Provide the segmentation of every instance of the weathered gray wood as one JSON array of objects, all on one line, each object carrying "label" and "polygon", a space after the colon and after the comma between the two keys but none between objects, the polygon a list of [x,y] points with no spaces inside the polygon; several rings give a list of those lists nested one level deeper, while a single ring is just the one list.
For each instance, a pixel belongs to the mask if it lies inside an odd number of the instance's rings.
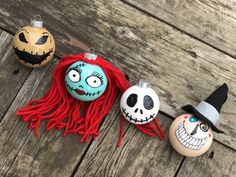
[{"label": "weathered gray wood", "polygon": [[[2,11],[8,13],[12,20],[3,19],[4,26],[12,29],[27,23],[30,16],[36,12],[40,13],[45,20],[45,24],[54,35],[57,41],[58,54],[67,54],[80,52],[79,48],[85,50],[92,46],[117,66],[124,70],[132,79],[137,81],[140,78],[145,78],[149,80],[159,94],[162,103],[161,110],[166,113],[174,117],[178,116],[182,112],[180,108],[183,105],[189,103],[196,105],[200,101],[205,98],[218,86],[224,82],[228,82],[230,89],[229,98],[223,109],[219,126],[227,133],[225,135],[215,134],[215,138],[219,141],[236,149],[236,127],[235,116],[236,112],[235,108],[236,101],[234,98],[236,94],[236,77],[235,73],[236,67],[236,63],[235,59],[212,48],[182,33],[166,24],[143,13],[119,1],[108,1],[104,0],[96,1],[58,1],[57,3],[46,1],[39,1],[35,2],[24,0],[16,7],[23,10],[18,12],[14,7],[16,1],[5,1],[1,7]],[[5,17],[2,13],[0,17]],[[8,9],[9,6],[13,7]]]},{"label": "weathered gray wood", "polygon": [[41,126],[41,134],[39,138],[36,138],[33,131],[29,130],[26,123],[25,123],[19,118],[15,116],[15,111],[17,107],[22,107],[32,98],[38,98],[42,96],[51,83],[51,72],[55,65],[56,61],[55,60],[52,66],[48,65],[44,68],[38,69],[34,69],[27,79],[0,125],[0,176],[6,176],[11,177],[15,176],[19,177],[34,176],[43,176],[41,177],[50,176],[50,177],[57,176],[65,177],[70,175],[81,157],[85,149],[89,144],[80,143],[78,135],[69,135],[65,138],[62,136],[60,131],[54,130],[48,133],[45,133],[45,127]]},{"label": "weathered gray wood", "polygon": [[194,1],[190,0],[147,0],[146,1],[140,0],[121,0],[141,10],[168,23],[186,33],[219,49],[235,57],[236,55],[235,49],[236,45],[236,38],[235,34],[236,22],[236,4],[234,0],[198,0]]},{"label": "weathered gray wood", "polygon": [[211,177],[235,177],[236,175],[236,153],[235,151],[224,146],[214,141],[209,151],[205,154],[199,157],[195,158],[186,158],[177,176],[178,177],[188,176],[195,177],[200,177],[204,176]]},{"label": "weathered gray wood", "polygon": [[12,37],[13,36],[8,33],[1,30],[0,31],[0,105],[1,103],[0,110],[0,121],[18,92],[18,91],[31,71],[32,70],[23,66],[16,60],[13,49],[11,44],[12,42]]},{"label": "weathered gray wood", "polygon": [[[110,119],[107,118],[101,129],[101,135],[96,142],[91,145],[76,173],[75,177],[80,177],[101,176],[106,177],[110,176],[114,177],[137,176],[149,176],[147,177],[156,176],[162,176],[169,177],[174,175],[178,168],[180,164],[183,157],[175,152],[171,147],[168,141],[168,136],[162,142],[156,137],[152,138],[144,134],[139,131],[132,125],[126,128],[126,132],[123,140],[123,144],[117,148],[116,147],[117,142],[119,135],[119,120],[120,114],[119,107],[117,104],[114,108],[116,111],[110,114]],[[161,125],[165,130],[166,133],[170,127],[171,120],[165,116],[159,113],[159,121]]]}]

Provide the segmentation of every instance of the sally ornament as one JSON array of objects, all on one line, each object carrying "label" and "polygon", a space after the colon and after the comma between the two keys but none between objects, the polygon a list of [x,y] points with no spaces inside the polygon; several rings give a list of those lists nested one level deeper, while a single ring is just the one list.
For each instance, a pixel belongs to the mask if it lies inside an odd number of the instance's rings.
[{"label": "sally ornament", "polygon": [[38,67],[42,66],[46,64],[52,59],[55,52],[55,44],[54,39],[50,32],[46,29],[43,26],[43,21],[42,21],[40,16],[39,15],[35,15],[33,20],[32,18],[30,26],[26,26],[17,31],[13,39],[13,47],[18,60],[24,65],[28,67]]},{"label": "sally ornament", "polygon": [[216,125],[220,117],[220,113],[222,105],[223,105],[227,98],[228,88],[226,84],[223,84],[210,95],[206,100],[201,102],[195,107],[191,105],[187,105],[181,108],[190,113],[188,114],[184,114],[176,118],[172,124],[169,131],[169,139],[171,144],[176,151],[184,156],[193,157],[199,156],[206,152],[210,147],[212,143],[213,139],[213,130],[217,133],[223,133],[223,131],[219,129]]}]

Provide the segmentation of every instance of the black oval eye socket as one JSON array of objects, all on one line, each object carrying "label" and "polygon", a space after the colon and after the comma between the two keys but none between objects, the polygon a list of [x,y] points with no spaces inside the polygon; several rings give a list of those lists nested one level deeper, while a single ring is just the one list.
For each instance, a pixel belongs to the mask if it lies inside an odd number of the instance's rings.
[{"label": "black oval eye socket", "polygon": [[25,42],[23,43],[28,43],[28,42],[25,37],[24,33],[20,33],[19,36],[20,41]]},{"label": "black oval eye socket", "polygon": [[200,129],[205,132],[207,132],[209,128],[209,126],[205,123],[201,123],[200,125]]},{"label": "black oval eye socket", "polygon": [[45,36],[40,37],[36,43],[34,44],[41,45],[46,43],[49,36],[43,35]]},{"label": "black oval eye socket", "polygon": [[145,98],[144,99],[143,102],[144,106],[147,110],[151,110],[154,106],[154,103],[151,97],[147,95],[143,97]]},{"label": "black oval eye socket", "polygon": [[138,98],[137,94],[133,94],[129,95],[129,97],[127,99],[127,105],[130,107],[134,107],[137,102],[137,96]]}]

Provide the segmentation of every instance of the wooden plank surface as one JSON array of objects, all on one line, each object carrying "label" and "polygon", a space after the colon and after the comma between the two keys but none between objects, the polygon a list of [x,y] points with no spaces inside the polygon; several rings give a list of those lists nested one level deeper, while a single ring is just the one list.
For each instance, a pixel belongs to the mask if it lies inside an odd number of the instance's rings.
[{"label": "wooden plank surface", "polygon": [[20,177],[33,176],[41,176],[43,177],[48,176],[52,177],[57,176],[70,176],[76,166],[84,151],[89,144],[90,143],[85,144],[78,142],[80,141],[78,135],[69,135],[65,138],[62,136],[60,131],[54,130],[48,133],[45,133],[45,127],[42,125],[40,131],[42,132],[39,138],[36,138],[33,131],[29,130],[26,123],[25,123],[19,118],[15,116],[15,112],[16,108],[24,106],[31,98],[38,98],[42,96],[51,83],[51,72],[55,65],[56,61],[51,66],[48,64],[46,68],[34,69],[27,79],[8,111],[0,125],[0,165],[0,176],[4,176],[11,177],[16,176]]},{"label": "wooden plank surface", "polygon": [[[143,13],[120,1],[112,0],[78,1],[74,0],[69,2],[63,1],[53,2],[45,0],[32,2],[28,0],[10,1],[2,0],[0,8],[0,27],[13,33],[19,26],[26,24],[36,11],[46,20],[45,24],[55,37],[57,44],[57,55],[62,55],[81,52],[93,47],[103,56],[127,73],[134,84],[140,78],[148,79],[161,98],[161,111],[174,117],[182,113],[180,107],[187,103],[196,104],[207,96],[215,88],[223,82],[227,82],[230,87],[229,99],[223,108],[220,126],[227,133],[223,135],[213,134],[220,143],[214,142],[212,148],[219,156],[214,156],[211,162],[206,161],[207,154],[202,157],[190,160],[186,159],[182,165],[183,157],[174,152],[166,138],[162,143],[157,139],[150,138],[142,134],[131,125],[127,126],[123,144],[120,148],[115,148],[118,139],[120,114],[118,100],[101,127],[101,134],[97,141],[91,144],[80,144],[78,136],[73,135],[63,138],[60,132],[54,131],[47,133],[42,133],[40,137],[36,138],[33,133],[27,129],[27,125],[14,115],[16,108],[24,105],[33,97],[41,97],[50,83],[50,73],[55,65],[55,60],[52,66],[33,70],[18,93],[19,87],[15,92],[16,97],[14,101],[9,100],[9,106],[4,109],[8,111],[0,124],[0,176],[64,176],[73,176],[75,170],[75,176],[135,176],[139,175],[148,176],[174,176],[177,171],[179,177],[183,174],[191,175],[192,171],[186,171],[183,167],[193,169],[195,163],[198,167],[194,174],[202,174],[201,169],[206,170],[206,164],[210,163],[211,168],[225,168],[222,172],[217,171],[216,175],[234,176],[236,140],[235,103],[236,87],[235,76],[236,63],[235,59],[173,28],[159,20]],[[161,125],[165,127],[166,133],[171,122],[166,116],[159,114]],[[3,89],[8,90],[11,82],[5,84]],[[222,162],[218,162],[221,158],[225,158]],[[201,164],[203,158],[205,166]],[[45,130],[42,125],[41,131]]]},{"label": "wooden plank surface", "polygon": [[[159,94],[162,103],[161,110],[166,113],[174,117],[178,116],[182,112],[180,108],[183,105],[189,103],[195,105],[210,94],[215,88],[224,82],[229,84],[230,90],[228,102],[225,104],[219,126],[227,133],[225,134],[215,134],[215,138],[221,142],[236,149],[236,124],[234,116],[236,112],[234,108],[236,91],[235,75],[236,63],[235,59],[199,41],[188,36],[164,23],[141,12],[119,1],[112,0],[108,1],[104,0],[96,1],[72,1],[68,2],[62,1],[55,3],[47,1],[33,2],[24,0],[17,4],[17,8],[24,10],[17,13],[15,1],[7,1],[0,7],[4,12],[7,11],[11,20],[3,20],[4,25],[10,29],[14,29],[21,25],[26,24],[32,14],[36,12],[40,13],[45,20],[45,24],[54,35],[57,42],[57,54],[61,55],[81,52],[78,48],[86,50],[92,45],[102,55],[112,62],[118,67],[124,70],[132,79],[136,81],[140,78],[145,78],[149,80]],[[1,13],[1,19],[5,15]]]},{"label": "wooden plank surface", "polygon": [[213,46],[218,49],[225,52],[234,57],[236,57],[236,53],[235,49],[236,45],[236,38],[235,34],[236,24],[236,5],[235,0],[197,0],[193,1],[189,0],[163,0],[159,1],[153,0],[121,0],[153,16],[158,18],[188,34],[208,44]]},{"label": "wooden plank surface", "polygon": [[[149,136],[145,135],[138,130],[132,125],[126,127],[126,132],[123,140],[123,144],[117,148],[116,147],[118,137],[119,127],[119,119],[120,115],[119,106],[117,105],[114,107],[116,111],[111,115],[110,114],[110,119],[106,119],[106,120],[102,127],[101,131],[101,135],[96,142],[92,143],[76,173],[74,177],[104,176],[103,177],[113,176],[112,177],[140,176],[157,177],[162,176],[169,177],[174,176],[183,158],[183,157],[175,152],[171,147],[168,141],[168,136],[162,142],[156,137],[150,138]],[[167,133],[172,120],[161,114],[159,114],[159,120],[160,124],[164,129]]]},{"label": "wooden plank surface", "polygon": [[200,157],[196,158],[186,158],[180,169],[179,173],[178,173],[177,177],[189,176],[194,177],[200,177],[204,176],[211,177],[209,176],[220,177],[235,177],[236,175],[236,152],[233,150],[224,146],[224,145],[218,143],[214,141],[211,147],[208,152]]},{"label": "wooden plank surface", "polygon": [[31,69],[25,67],[20,64],[16,59],[14,53],[14,51],[11,45],[12,39],[12,35],[4,31],[0,30],[0,94],[0,104],[1,102],[0,111],[0,122],[16,95],[23,84],[25,80],[31,71]]}]

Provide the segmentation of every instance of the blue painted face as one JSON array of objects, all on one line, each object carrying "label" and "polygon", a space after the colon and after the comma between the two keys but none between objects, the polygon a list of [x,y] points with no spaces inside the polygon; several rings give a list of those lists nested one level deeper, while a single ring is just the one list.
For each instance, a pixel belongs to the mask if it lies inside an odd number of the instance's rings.
[{"label": "blue painted face", "polygon": [[96,99],[102,95],[106,89],[107,85],[107,79],[105,74],[101,68],[101,67],[83,62],[79,61],[74,63],[67,69],[65,77],[65,84],[68,91],[73,97],[79,100],[86,101],[91,101]]}]

